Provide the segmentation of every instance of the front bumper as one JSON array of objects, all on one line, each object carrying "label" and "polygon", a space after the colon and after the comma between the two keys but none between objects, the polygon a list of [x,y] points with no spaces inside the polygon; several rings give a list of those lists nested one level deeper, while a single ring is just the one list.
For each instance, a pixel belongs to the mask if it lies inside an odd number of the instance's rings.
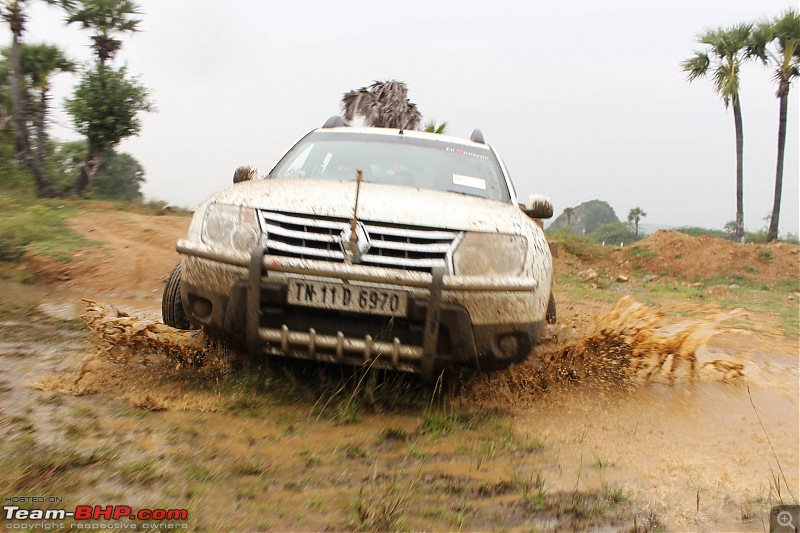
[{"label": "front bumper", "polygon": [[[486,369],[502,367],[525,358],[536,344],[544,324],[544,319],[521,323],[475,323],[468,310],[457,302],[443,300],[442,296],[454,291],[489,295],[497,293],[529,294],[537,287],[536,280],[513,278],[485,279],[448,276],[440,269],[432,274],[378,269],[359,265],[325,264],[265,255],[264,246],[257,246],[249,256],[223,253],[189,241],[179,241],[177,249],[186,259],[184,263],[185,274],[182,284],[182,296],[187,314],[193,322],[241,341],[252,353],[264,353],[338,363],[361,364],[421,373],[430,379],[440,367],[450,364],[465,364]],[[411,289],[408,310],[405,317],[380,317],[294,306],[287,304],[286,277],[293,275],[367,283],[377,283]]]}]

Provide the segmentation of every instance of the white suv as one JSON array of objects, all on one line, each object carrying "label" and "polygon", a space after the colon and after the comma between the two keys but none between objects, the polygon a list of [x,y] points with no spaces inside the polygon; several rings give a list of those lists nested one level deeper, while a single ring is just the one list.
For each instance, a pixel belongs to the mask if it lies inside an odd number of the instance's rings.
[{"label": "white suv", "polygon": [[163,299],[164,323],[181,328],[200,326],[246,345],[251,352],[419,372],[430,380],[446,365],[469,365],[492,370],[526,358],[536,344],[547,318],[554,319],[551,252],[538,219],[552,217],[552,206],[547,198],[535,197],[532,206],[519,205],[509,175],[493,147],[485,143],[479,129],[467,140],[442,135],[392,129],[346,127],[340,117],[332,117],[324,126],[305,135],[264,178],[235,183],[204,202],[195,213],[187,237],[176,244],[182,259],[168,280]]}]

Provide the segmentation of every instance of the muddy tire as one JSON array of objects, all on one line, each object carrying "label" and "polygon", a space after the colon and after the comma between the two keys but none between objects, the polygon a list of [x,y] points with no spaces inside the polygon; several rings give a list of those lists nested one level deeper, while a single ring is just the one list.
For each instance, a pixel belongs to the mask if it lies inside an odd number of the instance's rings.
[{"label": "muddy tire", "polygon": [[554,297],[551,291],[551,293],[546,313],[546,324],[555,324],[557,320],[557,316],[556,303]]},{"label": "muddy tire", "polygon": [[165,324],[174,328],[187,330],[193,328],[184,310],[181,294],[181,266],[179,262],[169,276],[167,280],[162,299],[162,319]]}]

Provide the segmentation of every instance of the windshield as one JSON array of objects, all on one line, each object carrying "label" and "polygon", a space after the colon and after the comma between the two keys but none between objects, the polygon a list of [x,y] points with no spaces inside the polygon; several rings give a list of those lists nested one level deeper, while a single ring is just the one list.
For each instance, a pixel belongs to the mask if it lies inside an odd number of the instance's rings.
[{"label": "windshield", "polygon": [[355,181],[357,168],[363,169],[365,181],[460,193],[509,202],[509,194],[495,155],[489,148],[481,148],[435,140],[414,138],[401,135],[367,134],[317,131],[308,135],[289,151],[270,174],[271,178],[304,178]]}]

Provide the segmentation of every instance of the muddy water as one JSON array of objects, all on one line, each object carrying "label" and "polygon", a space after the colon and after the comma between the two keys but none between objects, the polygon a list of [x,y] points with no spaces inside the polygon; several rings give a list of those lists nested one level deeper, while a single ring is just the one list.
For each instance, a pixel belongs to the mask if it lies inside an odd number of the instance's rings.
[{"label": "muddy water", "polygon": [[[592,326],[585,332],[547,348],[550,368],[526,367],[485,380],[480,377],[466,395],[470,409],[502,407],[513,413],[513,432],[520,438],[534,437],[544,442],[541,450],[522,458],[515,453],[477,460],[453,447],[470,446],[446,438],[429,444],[420,476],[474,478],[478,469],[494,483],[510,473],[541,474],[550,492],[621,488],[642,518],[652,511],[669,529],[718,531],[763,530],[770,506],[781,501],[792,504],[800,491],[799,376],[796,339],[757,338],[717,326],[726,318],[703,316],[692,323],[670,321],[627,303],[612,311],[614,328]],[[33,378],[65,376],[51,382],[51,389],[77,394],[95,393],[92,400],[66,397],[71,409],[91,402],[98,413],[112,414],[116,408],[110,398],[121,398],[148,409],[167,410],[142,419],[106,419],[101,426],[110,435],[122,435],[138,454],[189,456],[201,449],[215,450],[207,466],[221,472],[241,457],[253,456],[287,479],[322,457],[316,497],[343,507],[353,504],[338,489],[358,487],[373,466],[357,458],[354,465],[338,467],[343,447],[373,441],[388,425],[413,432],[418,422],[405,416],[365,416],[357,426],[307,425],[309,406],[276,407],[277,418],[266,423],[227,413],[198,414],[206,409],[216,410],[208,392],[194,392],[191,380],[155,377],[139,364],[98,367],[75,389],[76,367],[91,345],[74,334],[68,339],[31,342],[29,332],[0,346],[6,370],[1,376],[16,400],[5,397],[4,412],[18,408],[33,414],[45,409],[54,427],[66,411],[56,402],[41,405],[41,392],[25,386]],[[76,294],[21,290],[40,310],[63,319],[79,316],[85,309]],[[146,319],[140,322],[151,327],[158,314],[158,301],[117,301],[117,306]],[[276,482],[269,490],[280,492],[285,508],[303,509],[309,495],[287,489],[289,483]],[[405,450],[380,447],[370,452],[370,462],[408,461]],[[227,486],[212,484],[202,499],[206,506],[220,501],[219,513],[225,513]],[[114,315],[109,323],[126,326],[114,335],[138,333],[137,321]],[[614,379],[596,383],[597,367],[615,372]],[[175,427],[194,437],[176,443]],[[46,425],[38,429],[45,438],[59,431]],[[307,526],[329,526],[324,514]],[[18,331],[22,324],[6,324],[4,331]],[[176,465],[175,480],[184,477]],[[244,521],[238,527],[253,527]],[[660,357],[670,350],[671,358]]]},{"label": "muddy water", "polygon": [[676,320],[626,298],[594,319],[580,334],[544,349],[544,366],[522,365],[495,380],[468,387],[467,397],[474,401],[509,407],[516,411],[515,426],[517,433],[538,435],[548,443],[535,464],[553,489],[623,487],[644,511],[654,510],[662,523],[678,530],[763,530],[772,504],[797,502],[800,490],[800,383],[797,338],[759,337],[724,325],[743,312],[699,311],[695,318]]},{"label": "muddy water", "polygon": [[[46,287],[26,285],[0,279],[0,292],[3,301],[35,307],[46,315],[59,320],[79,320],[86,310],[86,306],[82,299],[93,297],[84,292]],[[135,316],[148,319],[160,319],[161,298],[126,298],[103,295],[103,302],[118,307]]]},{"label": "muddy water", "polygon": [[[761,529],[760,519],[768,516],[769,508],[781,499],[793,504],[791,493],[798,495],[799,435],[798,426],[798,375],[796,355],[794,361],[784,359],[785,365],[774,365],[767,387],[755,382],[749,385],[755,410],[745,384],[712,383],[651,386],[630,392],[610,393],[603,397],[584,395],[578,391],[546,398],[534,410],[516,418],[516,430],[543,436],[547,443],[542,464],[550,486],[567,490],[576,486],[588,488],[609,484],[629,490],[643,508],[653,508],[663,522],[679,530],[694,529],[731,531]],[[779,497],[774,476],[782,477]],[[746,516],[754,517],[750,522],[741,521]]]}]

